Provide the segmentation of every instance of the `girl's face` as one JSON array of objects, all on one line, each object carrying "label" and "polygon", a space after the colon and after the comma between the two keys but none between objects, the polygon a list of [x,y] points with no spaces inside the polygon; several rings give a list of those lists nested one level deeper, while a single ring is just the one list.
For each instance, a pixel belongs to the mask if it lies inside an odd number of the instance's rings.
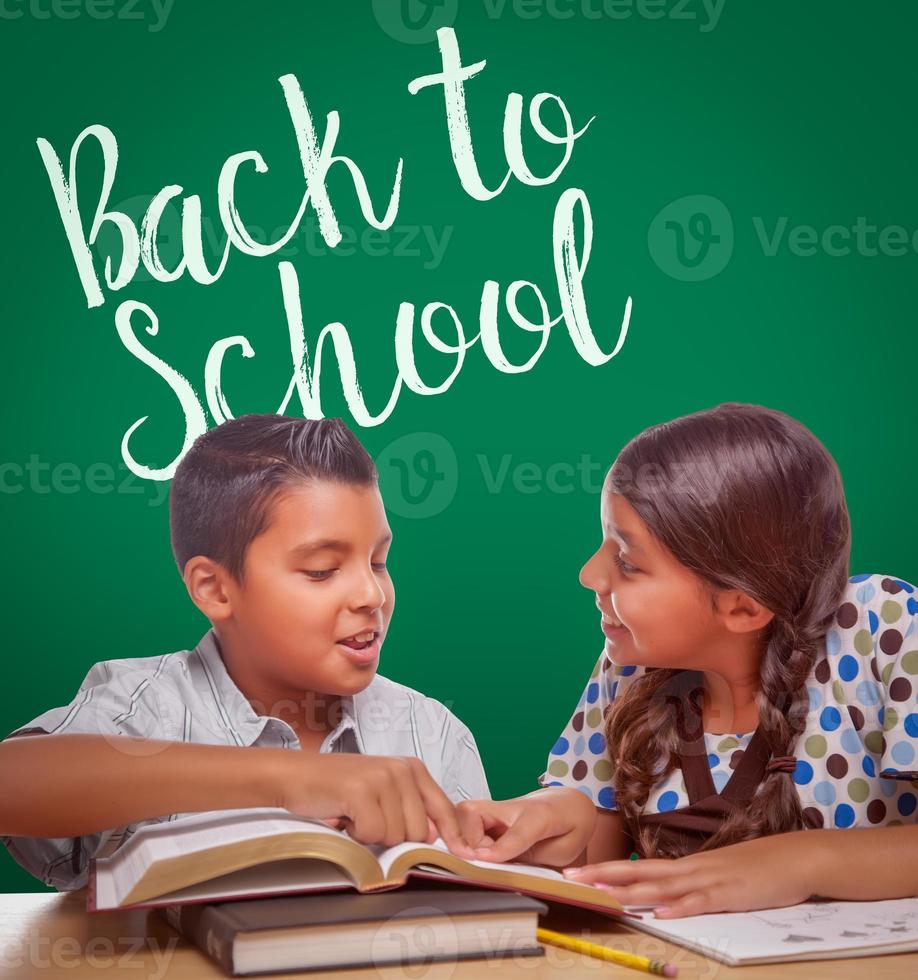
[{"label": "girl's face", "polygon": [[677,560],[649,531],[634,509],[622,495],[603,491],[601,505],[603,544],[581,569],[580,583],[596,593],[596,604],[602,615],[601,627],[606,638],[605,653],[616,665],[705,669],[715,665],[724,639],[724,628],[702,580]]}]

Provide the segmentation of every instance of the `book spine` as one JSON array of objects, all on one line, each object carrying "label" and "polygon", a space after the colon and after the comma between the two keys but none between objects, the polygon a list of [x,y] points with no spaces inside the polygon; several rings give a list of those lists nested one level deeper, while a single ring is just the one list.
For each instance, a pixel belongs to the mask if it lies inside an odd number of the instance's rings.
[{"label": "book spine", "polygon": [[235,933],[226,921],[207,905],[168,905],[156,909],[175,930],[199,948],[220,965],[227,974],[235,976],[233,957],[233,945]]}]

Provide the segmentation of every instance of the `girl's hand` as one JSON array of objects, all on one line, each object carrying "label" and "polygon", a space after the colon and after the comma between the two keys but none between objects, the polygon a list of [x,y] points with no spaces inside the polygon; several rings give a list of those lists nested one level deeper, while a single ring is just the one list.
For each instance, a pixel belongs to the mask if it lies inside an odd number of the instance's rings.
[{"label": "girl's hand", "polygon": [[805,837],[813,831],[799,831],[765,837],[675,859],[620,860],[564,870],[564,874],[575,882],[592,884],[605,890],[624,905],[653,905],[655,915],[661,919],[710,913],[782,907],[806,901],[812,894],[814,841]]},{"label": "girl's hand", "polygon": [[517,860],[527,863],[561,866],[577,860],[591,837],[596,821],[596,812],[592,803],[578,790],[552,787],[518,798],[505,801],[479,800],[462,802],[456,807],[463,838],[475,851],[475,859],[497,863]]}]

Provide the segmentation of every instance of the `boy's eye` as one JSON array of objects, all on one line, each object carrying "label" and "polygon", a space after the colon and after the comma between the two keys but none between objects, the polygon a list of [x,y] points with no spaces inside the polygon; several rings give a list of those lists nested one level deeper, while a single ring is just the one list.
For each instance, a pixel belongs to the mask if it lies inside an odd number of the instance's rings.
[{"label": "boy's eye", "polygon": [[381,571],[386,570],[387,566],[386,562],[375,562],[372,567],[376,570]]},{"label": "boy's eye", "polygon": [[336,569],[328,569],[326,570],[304,570],[304,574],[308,577],[315,580],[320,581],[327,579],[333,574]]}]

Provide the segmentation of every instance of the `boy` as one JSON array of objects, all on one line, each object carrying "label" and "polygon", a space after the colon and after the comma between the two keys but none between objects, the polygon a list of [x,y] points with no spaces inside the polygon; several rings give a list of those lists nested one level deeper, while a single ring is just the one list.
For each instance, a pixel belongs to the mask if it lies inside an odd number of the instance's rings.
[{"label": "boy", "polygon": [[85,885],[90,857],[112,853],[141,823],[206,810],[275,805],[346,828],[358,841],[388,845],[440,835],[455,853],[472,856],[461,837],[454,802],[490,795],[472,733],[441,704],[376,674],[379,654],[392,614],[395,592],[385,564],[391,538],[372,460],[341,420],[304,420],[271,415],[246,415],[199,436],[177,468],[170,490],[171,546],[190,598],[212,624],[195,649],[156,657],[102,661],[91,668],[70,705],[48,710],[0,742],[0,835],[15,860],[47,884],[66,891]]}]

